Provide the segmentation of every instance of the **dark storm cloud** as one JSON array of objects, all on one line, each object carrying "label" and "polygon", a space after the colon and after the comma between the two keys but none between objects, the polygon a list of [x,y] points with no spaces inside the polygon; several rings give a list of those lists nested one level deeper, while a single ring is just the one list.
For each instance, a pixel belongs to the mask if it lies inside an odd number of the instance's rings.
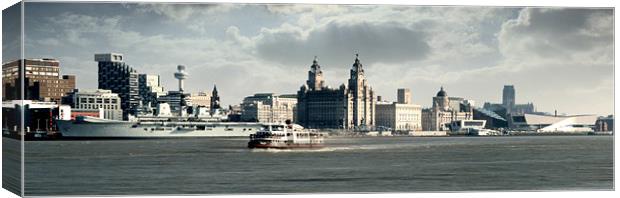
[{"label": "dark storm cloud", "polygon": [[500,34],[500,46],[507,56],[515,55],[521,57],[526,54],[545,59],[554,58],[569,58],[578,55],[583,52],[588,53],[595,51],[599,48],[611,47],[613,36],[613,10],[607,9],[525,9],[521,11],[519,18],[505,23]]},{"label": "dark storm cloud", "polygon": [[355,52],[358,51],[366,64],[377,62],[395,63],[404,61],[422,59],[429,53],[430,48],[425,39],[426,35],[422,32],[406,28],[400,25],[390,23],[382,24],[361,23],[353,24],[341,24],[333,22],[328,24],[323,28],[314,30],[309,33],[306,39],[301,38],[301,32],[295,30],[287,31],[263,32],[263,36],[256,44],[256,50],[259,56],[265,60],[279,62],[286,65],[307,66],[298,64],[311,61],[313,56],[318,56],[323,63],[335,64],[334,66],[344,67],[349,67],[352,62]]}]

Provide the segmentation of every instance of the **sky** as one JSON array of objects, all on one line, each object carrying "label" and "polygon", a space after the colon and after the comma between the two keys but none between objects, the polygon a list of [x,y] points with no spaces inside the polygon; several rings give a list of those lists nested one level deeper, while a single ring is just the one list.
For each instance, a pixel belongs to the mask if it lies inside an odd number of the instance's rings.
[{"label": "sky", "polygon": [[[177,82],[173,76],[177,65],[185,65],[189,74],[185,89],[191,91],[210,91],[216,83],[223,105],[239,104],[245,96],[268,92],[283,94],[296,93],[307,78],[307,73],[316,55],[323,71],[327,86],[336,87],[346,82],[357,52],[366,72],[366,76],[375,93],[388,100],[395,100],[398,87],[411,89],[414,103],[427,107],[431,106],[432,98],[443,85],[448,95],[474,100],[479,107],[485,102],[501,103],[503,85],[515,85],[517,103],[533,102],[538,111],[571,114],[590,114],[607,115],[613,112],[614,61],[613,56],[613,9],[565,8],[557,7],[547,8],[456,6],[345,5],[293,4],[177,4],[153,3],[53,3],[27,2],[25,9],[25,58],[55,58],[61,61],[61,73],[77,75],[77,88],[90,89],[97,87],[97,63],[93,61],[95,53],[115,52],[124,54],[125,61],[141,73],[160,74],[165,90],[177,90]],[[3,51],[10,51],[11,46],[3,44]],[[3,63],[12,57],[4,55]]]}]

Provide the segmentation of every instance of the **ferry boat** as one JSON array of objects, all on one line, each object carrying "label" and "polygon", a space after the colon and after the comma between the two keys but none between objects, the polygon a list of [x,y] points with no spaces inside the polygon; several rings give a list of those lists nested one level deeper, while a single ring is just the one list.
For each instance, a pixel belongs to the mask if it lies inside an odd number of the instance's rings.
[{"label": "ferry boat", "polygon": [[263,148],[286,149],[293,149],[302,148],[311,149],[324,147],[324,139],[327,133],[323,133],[307,130],[299,125],[291,124],[287,120],[287,124],[276,124],[264,125],[266,127],[254,134],[250,135],[250,140],[248,143],[248,148]]}]

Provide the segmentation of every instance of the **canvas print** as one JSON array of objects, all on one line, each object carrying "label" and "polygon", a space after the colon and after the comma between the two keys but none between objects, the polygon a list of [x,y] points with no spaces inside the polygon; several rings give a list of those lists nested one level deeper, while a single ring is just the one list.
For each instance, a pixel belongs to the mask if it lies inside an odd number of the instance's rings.
[{"label": "canvas print", "polygon": [[302,193],[345,193],[614,190],[614,94],[614,9],[605,7],[540,7],[307,4],[117,2],[26,2],[18,3],[3,10],[2,39],[2,187],[15,194],[26,196],[115,195],[196,195]]}]

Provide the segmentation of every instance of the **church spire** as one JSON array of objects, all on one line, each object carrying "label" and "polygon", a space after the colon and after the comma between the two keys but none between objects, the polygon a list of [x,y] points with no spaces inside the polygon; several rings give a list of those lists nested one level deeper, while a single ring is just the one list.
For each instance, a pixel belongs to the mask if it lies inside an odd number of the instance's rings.
[{"label": "church spire", "polygon": [[211,97],[210,100],[211,98],[210,108],[212,112],[215,110],[220,108],[220,97],[219,97],[216,85],[214,85],[214,86]]}]

